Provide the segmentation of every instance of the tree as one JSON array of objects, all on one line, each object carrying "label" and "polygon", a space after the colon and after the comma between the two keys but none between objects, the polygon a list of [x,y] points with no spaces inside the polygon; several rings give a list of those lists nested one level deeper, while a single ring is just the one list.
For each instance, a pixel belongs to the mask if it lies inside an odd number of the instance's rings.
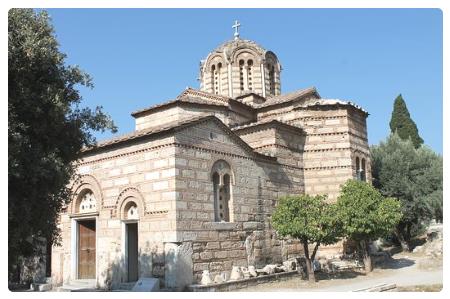
[{"label": "tree", "polygon": [[404,100],[403,99],[400,93],[394,101],[394,106],[390,122],[390,128],[392,133],[397,132],[400,138],[404,140],[411,139],[415,147],[416,148],[420,147],[421,144],[423,144],[423,139],[419,135],[417,127],[415,123],[411,118],[408,109]]},{"label": "tree", "polygon": [[402,203],[402,209],[403,217],[397,226],[395,234],[400,243],[405,251],[411,250],[411,239],[421,232],[423,225],[433,218],[438,220],[442,220],[442,199],[443,181],[442,177],[443,165],[442,157],[436,154],[424,145],[416,150],[411,140],[403,140],[396,134],[391,134],[385,142],[381,142],[378,146],[372,146],[371,151],[372,170],[374,186],[385,196],[391,196],[399,199]]},{"label": "tree", "polygon": [[44,11],[37,13],[30,9],[10,9],[8,15],[8,181],[9,185],[8,206],[8,242],[10,279],[18,278],[11,276],[22,258],[39,254],[45,240],[54,243],[58,241],[57,216],[69,198],[70,190],[66,187],[74,174],[74,162],[79,158],[82,147],[92,145],[96,142],[91,130],[102,131],[106,130],[117,131],[109,116],[103,113],[101,107],[96,107],[94,111],[89,108],[81,108],[82,97],[76,87],[81,86],[92,88],[91,78],[76,66],[66,66],[65,55],[60,52],[48,14]]},{"label": "tree", "polygon": [[[333,204],[326,204],[324,196],[317,196],[302,195],[298,196],[287,196],[281,198],[272,217],[273,226],[280,236],[296,238],[302,243],[304,250],[309,281],[315,281],[314,272],[312,264],[318,249],[320,245],[327,245],[336,243],[340,236],[340,227],[336,217],[336,206]],[[310,243],[314,245],[313,251],[311,255],[309,253],[309,247]]]},{"label": "tree", "polygon": [[353,180],[349,180],[342,186],[340,195],[337,201],[338,213],[339,221],[341,221],[344,235],[348,238],[358,243],[358,250],[363,259],[366,272],[372,271],[373,265],[368,246],[369,241],[377,239],[390,233],[399,221],[402,215],[399,201],[393,198],[384,198],[379,191],[366,182]]}]

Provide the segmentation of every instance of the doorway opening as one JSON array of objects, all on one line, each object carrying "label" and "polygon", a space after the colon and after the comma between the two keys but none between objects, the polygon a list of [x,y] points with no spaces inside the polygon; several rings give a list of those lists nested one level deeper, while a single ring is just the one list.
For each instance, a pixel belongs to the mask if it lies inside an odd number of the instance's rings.
[{"label": "doorway opening", "polygon": [[81,221],[77,221],[78,225],[78,279],[96,279],[96,220],[83,220]]},{"label": "doorway opening", "polygon": [[138,280],[138,225],[137,221],[132,223],[125,223],[126,233],[126,248],[127,270],[128,276],[127,278],[128,282],[133,282]]}]

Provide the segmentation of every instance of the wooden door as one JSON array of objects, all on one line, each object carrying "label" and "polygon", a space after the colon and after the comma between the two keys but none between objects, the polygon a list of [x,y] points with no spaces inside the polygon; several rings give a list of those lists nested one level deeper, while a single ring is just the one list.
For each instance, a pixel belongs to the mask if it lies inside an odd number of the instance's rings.
[{"label": "wooden door", "polygon": [[90,279],[96,277],[96,225],[95,220],[91,220],[87,221],[78,221],[79,229],[79,235],[78,258],[78,279]]}]

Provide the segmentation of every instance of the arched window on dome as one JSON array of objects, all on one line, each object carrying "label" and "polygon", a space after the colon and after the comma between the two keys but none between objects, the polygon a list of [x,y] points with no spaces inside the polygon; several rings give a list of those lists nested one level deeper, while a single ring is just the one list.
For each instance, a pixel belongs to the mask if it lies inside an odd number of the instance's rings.
[{"label": "arched window on dome", "polygon": [[240,79],[240,88],[241,92],[244,91],[245,88],[244,83],[244,67],[245,61],[241,59],[242,60],[239,60]]},{"label": "arched window on dome", "polygon": [[215,91],[214,89],[215,94],[219,94],[221,91],[221,73],[222,63],[218,63],[215,78]]},{"label": "arched window on dome", "polygon": [[252,75],[253,71],[253,60],[249,59],[247,62],[247,74],[248,90],[252,91],[253,89]]},{"label": "arched window on dome", "polygon": [[213,65],[211,67],[211,88],[214,93],[215,90],[215,79],[216,67],[217,66]]},{"label": "arched window on dome", "polygon": [[270,65],[268,66],[269,70],[269,90],[271,94],[275,95],[275,67],[272,65]]}]

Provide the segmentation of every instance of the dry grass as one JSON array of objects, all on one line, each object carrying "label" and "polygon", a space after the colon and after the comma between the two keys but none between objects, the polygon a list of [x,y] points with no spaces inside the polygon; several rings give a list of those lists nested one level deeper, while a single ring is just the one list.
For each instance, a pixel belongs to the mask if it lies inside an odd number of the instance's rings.
[{"label": "dry grass", "polygon": [[396,291],[401,292],[438,292],[442,291],[443,285],[441,284],[435,284],[431,285],[419,285],[411,286],[397,287]]}]

